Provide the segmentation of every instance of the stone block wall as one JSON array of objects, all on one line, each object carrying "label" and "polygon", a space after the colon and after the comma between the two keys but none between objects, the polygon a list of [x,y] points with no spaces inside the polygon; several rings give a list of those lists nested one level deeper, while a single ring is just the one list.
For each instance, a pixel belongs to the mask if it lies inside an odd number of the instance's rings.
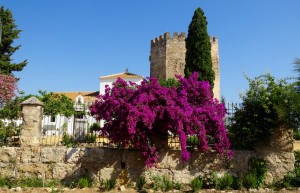
[{"label": "stone block wall", "polygon": [[23,119],[25,123],[22,129],[21,136],[21,147],[0,147],[0,172],[1,176],[13,177],[17,178],[21,177],[32,176],[47,179],[58,179],[71,182],[79,178],[88,176],[93,178],[96,182],[100,183],[107,179],[118,179],[119,184],[137,180],[139,176],[143,175],[150,180],[152,175],[162,175],[167,174],[173,181],[183,183],[189,183],[191,179],[197,176],[203,176],[212,172],[216,172],[221,175],[226,172],[236,175],[246,173],[249,168],[249,160],[253,157],[260,157],[266,159],[268,173],[267,180],[268,183],[282,179],[288,172],[293,170],[295,161],[293,151],[292,131],[284,128],[279,128],[270,137],[270,143],[266,145],[258,145],[255,151],[234,151],[233,158],[229,159],[223,157],[213,152],[203,154],[196,152],[191,153],[191,159],[187,162],[181,162],[181,150],[161,149],[157,168],[146,168],[144,164],[144,159],[139,151],[124,149],[102,148],[68,148],[63,146],[59,147],[44,147],[39,145],[39,134],[32,136],[33,133],[40,133],[41,126],[40,122],[43,109],[43,104],[39,102],[36,98],[31,98],[23,103]]},{"label": "stone block wall", "polygon": [[[186,34],[182,31],[179,35],[176,31],[172,38],[169,31],[155,39],[151,40],[150,63],[150,76],[160,79],[175,78],[175,75],[180,75],[184,77],[185,59],[186,48],[185,45]],[[220,99],[220,78],[219,55],[218,41],[217,37],[210,37],[211,47],[211,52],[213,68],[215,75],[214,85],[213,92],[215,98]]]},{"label": "stone block wall", "polygon": [[228,160],[212,152],[208,154],[193,153],[190,161],[186,162],[181,162],[181,152],[178,150],[172,150],[164,152],[160,152],[160,160],[157,168],[146,168],[144,164],[144,159],[139,151],[131,150],[125,150],[102,148],[77,148],[55,147],[33,147],[29,148],[15,147],[2,147],[0,150],[0,172],[2,176],[15,177],[33,176],[48,179],[61,179],[67,181],[72,181],[84,176],[93,177],[98,184],[106,179],[114,178],[122,182],[125,172],[127,181],[136,181],[140,175],[144,175],[149,178],[154,175],[169,175],[172,180],[183,183],[189,183],[195,176],[207,174],[214,171],[221,174],[228,171],[235,174],[238,172],[246,172],[248,168],[248,160],[254,156],[253,152],[236,152],[234,159]]}]

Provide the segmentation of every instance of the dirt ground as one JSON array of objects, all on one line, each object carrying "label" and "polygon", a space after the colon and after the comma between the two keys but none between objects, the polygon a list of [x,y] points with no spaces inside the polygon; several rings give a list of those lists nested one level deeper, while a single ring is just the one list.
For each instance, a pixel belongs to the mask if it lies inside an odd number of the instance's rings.
[{"label": "dirt ground", "polygon": [[[98,189],[100,188],[93,188],[75,189],[71,189],[65,188],[61,189],[43,188],[11,188],[13,189],[2,188],[1,190],[0,188],[0,193],[10,193],[14,192],[31,193],[83,193],[96,193],[103,192],[105,191]],[[211,189],[207,189],[199,191],[201,193],[226,193],[224,192],[233,193],[264,193],[268,192],[289,193],[295,193],[299,192],[300,193],[300,187],[299,189],[289,190],[284,189],[280,190],[263,189],[257,190],[256,189],[250,190],[230,190],[224,191]],[[127,193],[137,193],[139,192],[133,189],[127,189],[122,191],[118,189],[115,189],[108,192],[109,193],[120,193],[118,192]],[[159,191],[149,190],[140,191],[143,193],[148,193],[161,192]],[[173,190],[168,192],[174,192],[178,193],[183,192],[188,192],[186,191]]]}]

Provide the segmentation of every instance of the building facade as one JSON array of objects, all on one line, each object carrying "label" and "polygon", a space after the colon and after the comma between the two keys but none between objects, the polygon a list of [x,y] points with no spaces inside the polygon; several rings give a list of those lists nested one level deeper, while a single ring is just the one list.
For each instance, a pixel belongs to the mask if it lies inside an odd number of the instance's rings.
[{"label": "building facade", "polygon": [[[183,31],[179,34],[175,32],[172,38],[169,31],[163,35],[151,40],[150,63],[150,76],[160,79],[175,78],[175,75],[179,75],[184,76],[185,60],[185,56],[186,50],[185,43],[186,35]],[[218,37],[210,37],[211,45],[211,53],[212,59],[213,69],[215,73],[214,87],[213,89],[214,97],[220,100],[220,73],[219,60]]]}]

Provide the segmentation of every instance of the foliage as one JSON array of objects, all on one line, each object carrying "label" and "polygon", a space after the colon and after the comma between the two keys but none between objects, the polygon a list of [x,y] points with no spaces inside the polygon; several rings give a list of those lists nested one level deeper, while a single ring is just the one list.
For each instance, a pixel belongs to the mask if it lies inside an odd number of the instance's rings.
[{"label": "foliage", "polygon": [[0,176],[0,187],[5,187],[6,185],[6,179],[4,177]]},{"label": "foliage", "polygon": [[245,177],[244,175],[243,181],[243,185],[244,187],[249,189],[252,188],[257,188],[258,181],[257,180],[255,174],[251,173],[247,174]]},{"label": "foliage", "polygon": [[72,136],[64,132],[61,143],[62,143],[62,145],[69,147],[74,147],[74,146],[76,143]]},{"label": "foliage", "polygon": [[168,88],[159,85],[157,79],[153,78],[144,81],[139,85],[119,79],[115,82],[113,88],[106,87],[105,94],[98,96],[98,100],[90,107],[91,114],[98,120],[105,120],[104,127],[99,130],[114,143],[120,143],[125,146],[131,145],[135,148],[141,150],[143,155],[146,159],[146,166],[155,166],[158,157],[156,144],[152,141],[154,137],[165,137],[170,132],[179,137],[182,153],[182,160],[186,161],[190,159],[190,154],[187,149],[187,137],[191,135],[197,136],[199,140],[198,147],[198,151],[207,152],[211,148],[208,142],[208,138],[213,139],[213,147],[218,153],[231,156],[231,151],[229,151],[229,142],[224,124],[225,109],[224,104],[220,104],[217,100],[213,98],[208,82],[204,81],[198,81],[198,75],[195,73],[186,79],[178,76],[179,87]]},{"label": "foliage", "polygon": [[173,182],[171,181],[169,176],[165,175],[161,176],[157,175],[153,176],[152,175],[153,184],[152,182],[152,187],[156,192],[157,190],[166,191],[171,190],[173,187]]},{"label": "foliage", "polygon": [[217,179],[216,188],[222,190],[228,190],[233,183],[234,179],[232,175],[228,174],[225,174],[224,176]]},{"label": "foliage", "polygon": [[[16,96],[16,91],[18,91],[17,82],[17,80],[12,76],[8,75],[0,74],[0,110],[2,106],[12,100],[12,98]],[[1,61],[0,59],[0,63],[1,65]]]},{"label": "foliage", "polygon": [[64,115],[67,117],[69,117],[75,113],[74,107],[73,105],[73,101],[69,98],[62,94],[59,94],[51,92],[47,93],[48,92],[39,90],[39,92],[40,96],[37,96],[40,101],[44,103],[45,107],[44,108],[44,114],[46,115],[50,115],[54,116],[60,114],[60,115]]},{"label": "foliage", "polygon": [[293,138],[296,140],[300,140],[300,131],[298,130],[297,130],[293,132]]},{"label": "foliage", "polygon": [[92,133],[88,133],[85,138],[85,142],[88,143],[95,143],[97,139],[97,135]]},{"label": "foliage", "polygon": [[239,177],[233,177],[233,182],[231,186],[234,190],[240,190],[243,186],[243,180]]},{"label": "foliage", "polygon": [[257,182],[257,187],[261,187],[263,186],[266,175],[267,170],[266,165],[266,161],[264,159],[260,158],[254,158],[254,157],[250,159],[250,164],[251,168],[250,172],[254,174],[256,176]]},{"label": "foliage", "polygon": [[5,125],[3,121],[0,120],[0,146],[7,145],[13,145],[10,143],[14,142],[12,137],[16,135],[19,135],[20,131],[20,127],[17,127],[14,122],[12,122],[7,125]]},{"label": "foliage", "polygon": [[198,146],[199,142],[199,140],[197,136],[193,135],[194,136],[189,136],[187,139],[187,149],[191,152]]},{"label": "foliage", "polygon": [[175,182],[177,183],[173,183],[175,184],[173,185],[176,190],[181,190],[182,188],[182,184],[178,182]]},{"label": "foliage", "polygon": [[169,88],[176,87],[178,88],[180,84],[179,84],[178,80],[177,80],[173,78],[169,78],[165,79],[159,80],[159,84],[162,86],[168,87]]},{"label": "foliage", "polygon": [[136,184],[136,188],[137,186],[138,190],[142,190],[144,187],[146,183],[146,179],[145,176],[140,176],[137,181]]},{"label": "foliage", "polygon": [[27,177],[25,178],[21,178],[19,181],[19,185],[22,187],[43,187],[44,185],[43,179],[35,177]]},{"label": "foliage", "polygon": [[0,16],[2,24],[2,38],[0,44],[0,74],[13,75],[12,73],[15,71],[20,71],[26,66],[27,62],[26,60],[23,61],[19,63],[12,63],[13,59],[11,57],[14,53],[16,51],[20,48],[20,45],[14,46],[14,40],[19,38],[19,33],[20,35],[21,30],[18,30],[14,20],[12,12],[8,9],[5,9],[2,5],[0,8]]},{"label": "foliage", "polygon": [[297,72],[299,74],[297,78],[296,85],[296,87],[299,94],[300,92],[300,58],[296,58],[294,64],[295,64],[294,68],[296,73]]},{"label": "foliage", "polygon": [[0,118],[6,118],[10,120],[17,119],[20,117],[21,113],[21,103],[27,99],[33,96],[34,96],[44,103],[45,107],[44,110],[44,114],[46,115],[50,115],[54,116],[59,114],[64,116],[69,117],[75,113],[75,111],[73,105],[73,101],[64,95],[51,92],[47,93],[48,92],[39,90],[39,95],[22,95],[14,98],[14,99],[7,103],[5,105],[1,110],[0,108]]},{"label": "foliage", "polygon": [[207,32],[207,23],[206,18],[202,9],[201,8],[197,8],[194,13],[192,20],[189,26],[188,33],[186,40],[186,54],[185,61],[186,63],[184,71],[185,73],[185,77],[189,77],[194,71],[199,73],[198,80],[205,80],[210,83],[211,89],[214,87],[214,83],[215,75],[212,65],[211,50],[211,46],[210,39]]},{"label": "foliage", "polygon": [[300,187],[300,151],[295,151],[295,167],[294,171],[288,173],[284,178],[282,185],[287,188],[288,187]]},{"label": "foliage", "polygon": [[0,118],[3,119],[13,120],[17,119],[21,117],[21,102],[22,102],[28,98],[24,96],[17,96],[12,100],[5,104],[1,110],[0,108]]},{"label": "foliage", "polygon": [[81,177],[78,182],[78,186],[79,188],[83,188],[90,187],[92,182],[91,181],[90,179],[83,177]]},{"label": "foliage", "polygon": [[264,159],[260,158],[254,158],[254,157],[250,159],[250,170],[248,174],[243,178],[243,186],[246,188],[258,188],[263,186],[266,175],[267,170],[266,167],[266,163]]},{"label": "foliage", "polygon": [[115,188],[116,184],[116,180],[114,179],[107,179],[103,182],[103,186],[106,191],[108,191]]},{"label": "foliage", "polygon": [[191,182],[190,186],[192,190],[192,192],[197,192],[201,189],[203,184],[202,180],[198,177],[195,177]]},{"label": "foliage", "polygon": [[49,180],[47,181],[40,178],[34,177],[22,177],[17,179],[15,178],[4,177],[0,176],[0,187],[8,187],[6,188],[19,187],[56,187],[60,185],[59,181],[56,179]]},{"label": "foliage", "polygon": [[95,131],[99,130],[100,126],[99,124],[95,123],[93,123],[89,128],[89,132],[91,133]]},{"label": "foliage", "polygon": [[216,173],[214,172],[210,172],[208,173],[207,173],[201,178],[203,183],[203,187],[208,189],[215,188],[217,184],[218,177]]},{"label": "foliage", "polygon": [[299,116],[300,118],[300,98],[295,89],[294,85],[289,83],[283,79],[277,80],[268,73],[268,74],[257,77],[253,80],[247,77],[249,84],[249,90],[243,95],[241,97],[243,101],[240,107],[236,109],[236,111],[232,119],[232,124],[229,128],[229,135],[232,147],[238,149],[251,149],[253,145],[259,142],[267,142],[268,138],[275,129],[282,127],[296,129],[300,126]]}]

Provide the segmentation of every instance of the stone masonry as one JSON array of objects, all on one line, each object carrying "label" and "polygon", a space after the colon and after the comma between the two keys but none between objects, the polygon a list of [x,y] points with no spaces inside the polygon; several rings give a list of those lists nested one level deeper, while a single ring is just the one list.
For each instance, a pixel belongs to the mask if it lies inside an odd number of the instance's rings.
[{"label": "stone masonry", "polygon": [[[185,44],[186,34],[182,31],[179,35],[176,31],[172,37],[170,36],[170,32],[168,32],[162,35],[155,39],[151,40],[150,67],[150,76],[160,79],[175,78],[176,73],[178,75],[184,76],[185,59],[185,55],[186,49]],[[220,79],[219,60],[218,41],[217,37],[210,37],[211,43],[211,51],[213,67],[215,73],[215,77],[213,93],[215,98],[220,99]]]},{"label": "stone masonry", "polygon": [[43,105],[36,98],[32,98],[22,103],[23,107],[22,113],[25,124],[21,133],[21,147],[0,147],[0,173],[2,177],[10,177],[17,178],[29,176],[47,179],[58,179],[71,182],[82,177],[88,176],[92,178],[99,184],[107,179],[116,179],[120,186],[129,182],[134,182],[143,174],[148,180],[155,175],[168,175],[173,181],[181,183],[190,183],[191,179],[197,176],[203,176],[215,172],[219,175],[229,172],[235,175],[246,173],[249,168],[250,159],[254,157],[260,157],[265,159],[267,164],[267,182],[270,183],[281,179],[290,171],[294,170],[294,161],[292,131],[284,128],[278,128],[275,133],[271,136],[271,143],[265,145],[257,146],[255,151],[234,151],[232,160],[217,154],[213,150],[207,153],[192,152],[190,161],[182,162],[180,150],[172,150],[167,148],[159,152],[158,166],[155,168],[145,168],[144,159],[139,151],[127,149],[102,148],[96,147],[68,148],[64,146],[56,147],[44,147],[39,145]]}]

